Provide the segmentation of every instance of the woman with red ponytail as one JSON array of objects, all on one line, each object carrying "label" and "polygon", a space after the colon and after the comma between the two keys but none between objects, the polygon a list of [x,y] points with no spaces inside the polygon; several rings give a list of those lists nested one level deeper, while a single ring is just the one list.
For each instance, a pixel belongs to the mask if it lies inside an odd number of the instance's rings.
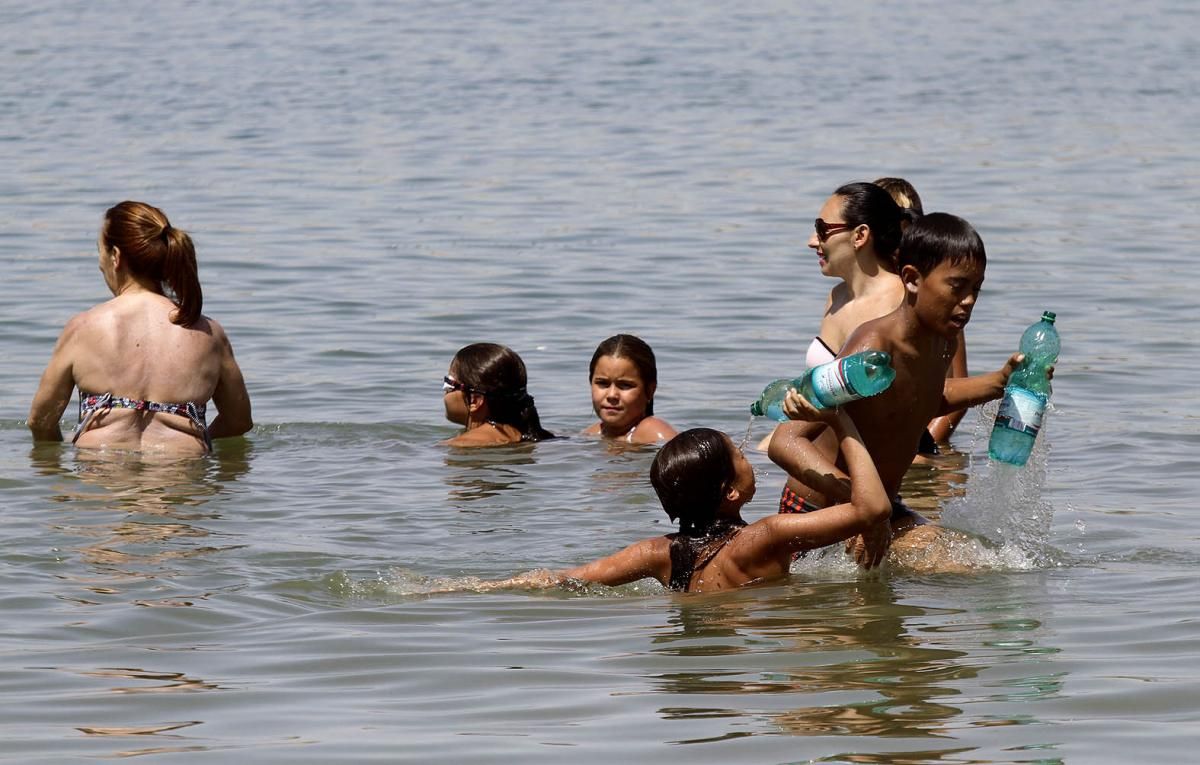
[{"label": "woman with red ponytail", "polygon": [[[72,438],[76,446],[198,455],[211,450],[211,439],[244,434],[252,425],[249,395],[223,327],[201,313],[203,300],[191,236],[172,226],[161,210],[140,202],[125,201],[107,210],[97,243],[100,270],[114,298],[70,319],[59,338],[32,403],[28,423],[36,441],[62,441],[59,421],[77,387],[79,392],[79,421]],[[209,425],[205,408],[211,399],[219,413]]]}]

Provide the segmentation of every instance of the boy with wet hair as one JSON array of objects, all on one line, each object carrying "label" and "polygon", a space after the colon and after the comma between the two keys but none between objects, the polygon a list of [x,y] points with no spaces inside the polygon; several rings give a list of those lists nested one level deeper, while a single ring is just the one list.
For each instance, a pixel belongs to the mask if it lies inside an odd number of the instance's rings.
[{"label": "boy with wet hair", "polygon": [[[935,416],[1000,398],[1009,377],[1023,357],[1015,353],[998,371],[970,377],[945,378],[962,329],[968,323],[984,279],[986,257],[982,240],[967,220],[945,213],[929,213],[907,227],[901,240],[898,259],[899,275],[904,287],[904,300],[895,311],[857,327],[842,347],[839,358],[872,348],[890,352],[897,377],[885,392],[845,405],[876,466],[888,496],[895,497],[905,473],[917,452],[925,427]],[[805,512],[847,500],[849,486],[843,457],[823,422],[793,421],[780,426],[770,444],[769,457],[790,475],[780,502],[780,512]],[[878,524],[864,534],[855,551],[859,563],[870,566],[881,562],[894,533],[928,522],[896,500],[890,521]],[[792,391],[785,400],[784,409],[793,419],[799,410]]]}]

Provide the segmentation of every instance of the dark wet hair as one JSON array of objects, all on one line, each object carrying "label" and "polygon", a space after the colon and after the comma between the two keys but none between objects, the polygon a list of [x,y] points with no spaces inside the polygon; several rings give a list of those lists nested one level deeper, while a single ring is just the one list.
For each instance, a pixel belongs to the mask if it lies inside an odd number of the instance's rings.
[{"label": "dark wet hair", "polygon": [[171,226],[165,214],[159,209],[141,202],[123,201],[106,211],[101,237],[105,248],[118,248],[131,274],[154,281],[165,294],[170,294],[178,306],[170,321],[187,328],[200,320],[203,300],[193,243],[187,233]]},{"label": "dark wet hair", "polygon": [[986,265],[986,256],[983,241],[976,231],[966,220],[948,213],[934,212],[923,216],[907,227],[900,244],[898,262],[900,266],[913,265],[923,276],[929,274],[935,267],[944,262],[952,264],[968,261]]},{"label": "dark wet hair", "polygon": [[679,521],[679,533],[670,535],[669,551],[671,561],[670,590],[688,591],[697,564],[704,565],[737,530],[747,524],[739,518],[718,518],[717,514],[727,489],[735,477],[732,443],[722,432],[706,428],[695,428],[680,433],[665,444],[655,457],[650,470],[651,482],[668,516]]},{"label": "dark wet hair", "polygon": [[901,237],[904,214],[888,192],[874,183],[856,182],[841,186],[833,194],[842,198],[842,217],[849,226],[867,225],[870,229],[875,253],[881,264],[891,271],[897,270],[895,255]]},{"label": "dark wet hair", "polygon": [[[633,363],[646,389],[657,388],[657,372],[655,356],[649,345],[636,336],[627,334],[617,334],[601,342],[594,352],[589,367],[589,382],[593,377],[597,363],[604,356],[627,359]],[[646,416],[653,416],[653,394],[647,397]]]},{"label": "dark wet hair", "polygon": [[734,479],[733,447],[724,433],[708,428],[693,428],[678,434],[665,444],[656,455],[650,470],[650,479],[664,510],[672,520],[679,520],[681,534],[687,536],[701,536],[707,534],[714,523],[726,489]]},{"label": "dark wet hair", "polygon": [[455,374],[467,391],[482,394],[488,404],[491,419],[495,422],[514,426],[521,432],[523,441],[537,441],[554,438],[554,434],[542,428],[533,397],[526,391],[527,375],[525,366],[519,355],[505,346],[493,343],[476,343],[464,347],[457,352],[452,363]]},{"label": "dark wet hair", "polygon": [[874,184],[886,190],[903,212],[910,212],[914,215],[910,218],[914,220],[924,214],[921,198],[912,184],[903,178],[895,177],[883,177],[875,180]]}]

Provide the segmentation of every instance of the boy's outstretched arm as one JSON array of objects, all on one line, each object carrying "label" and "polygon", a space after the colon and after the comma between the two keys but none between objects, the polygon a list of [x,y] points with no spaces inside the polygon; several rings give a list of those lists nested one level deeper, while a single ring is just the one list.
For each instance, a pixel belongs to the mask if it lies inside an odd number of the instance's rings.
[{"label": "boy's outstretched arm", "polygon": [[1018,352],[1013,354],[999,370],[969,377],[946,379],[939,414],[944,414],[973,406],[1002,397],[1009,378],[1024,358],[1024,354]]}]

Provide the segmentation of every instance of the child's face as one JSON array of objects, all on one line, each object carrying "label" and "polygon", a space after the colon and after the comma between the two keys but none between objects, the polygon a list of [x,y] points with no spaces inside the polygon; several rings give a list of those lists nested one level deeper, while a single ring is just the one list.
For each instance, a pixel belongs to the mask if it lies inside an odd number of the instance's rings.
[{"label": "child's face", "polygon": [[456,375],[455,367],[452,363],[446,375],[447,381],[443,384],[444,394],[444,403],[446,418],[451,422],[465,426],[468,421],[468,406],[466,390],[462,386]]},{"label": "child's face", "polygon": [[602,431],[607,435],[616,436],[625,434],[646,417],[646,409],[654,391],[646,389],[636,366],[628,359],[606,355],[598,359],[591,380],[591,394],[594,411],[601,421]]},{"label": "child's face", "polygon": [[925,277],[920,277],[916,287],[917,298],[916,309],[922,323],[935,332],[946,337],[952,337],[958,334],[968,323],[984,279],[984,265],[974,261],[965,261],[957,263],[943,262],[934,267]]}]

